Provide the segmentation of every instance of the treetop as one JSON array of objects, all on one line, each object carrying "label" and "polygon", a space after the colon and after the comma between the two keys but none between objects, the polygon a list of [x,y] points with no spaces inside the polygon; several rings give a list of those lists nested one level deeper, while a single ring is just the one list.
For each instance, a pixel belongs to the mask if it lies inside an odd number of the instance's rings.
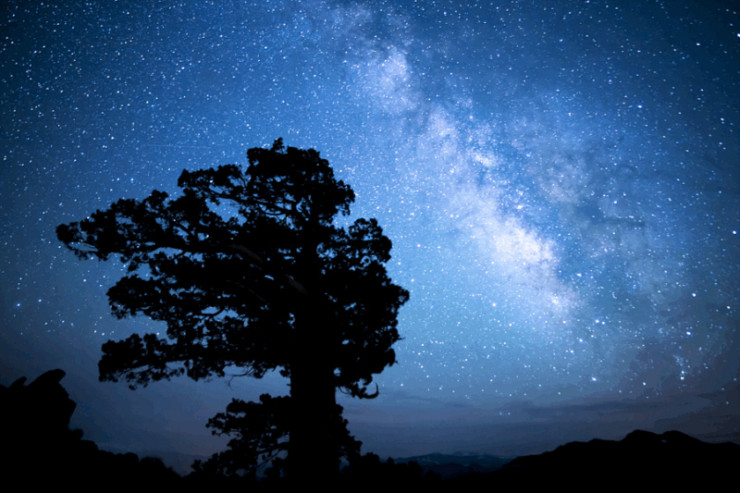
[{"label": "treetop", "polygon": [[398,339],[396,315],[409,294],[390,280],[384,265],[390,258],[391,243],[375,219],[359,219],[346,229],[334,225],[336,214],[348,214],[355,195],[349,186],[336,179],[328,162],[315,151],[284,147],[280,138],[269,148],[252,148],[247,153],[249,166],[227,165],[194,171],[183,171],[177,183],[182,191],[176,198],[156,190],[143,200],[123,199],[81,221],[58,226],[57,237],[79,257],[106,260],[117,255],[129,270],[107,293],[113,314],[119,318],[141,314],[167,325],[166,336],[135,334],[124,340],[106,342],[100,364],[100,380],[124,379],[133,386],[185,373],[193,379],[222,376],[229,367],[259,377],[274,369],[289,377],[310,347],[313,356],[329,362],[336,385],[353,395],[365,397],[373,375],[396,361],[392,346]]}]

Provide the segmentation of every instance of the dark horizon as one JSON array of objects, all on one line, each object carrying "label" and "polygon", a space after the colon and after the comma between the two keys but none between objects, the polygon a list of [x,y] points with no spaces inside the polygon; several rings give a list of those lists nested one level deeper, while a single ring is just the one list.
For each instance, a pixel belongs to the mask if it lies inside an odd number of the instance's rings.
[{"label": "dark horizon", "polygon": [[[722,486],[733,478],[734,468],[740,456],[740,444],[731,442],[709,443],[675,430],[658,434],[642,430],[634,430],[619,440],[594,439],[568,442],[546,452],[516,457],[496,457],[485,454],[435,454],[406,458],[381,458],[372,453],[358,454],[356,449],[345,456],[335,474],[317,475],[309,471],[297,475],[289,470],[277,477],[269,471],[270,461],[260,462],[257,471],[234,468],[230,458],[226,469],[214,469],[207,465],[218,458],[214,456],[204,463],[199,456],[192,464],[183,462],[194,458],[170,454],[138,456],[127,451],[113,453],[101,449],[81,432],[68,426],[76,405],[62,384],[66,372],[55,368],[32,380],[22,377],[8,386],[0,386],[3,401],[2,424],[5,428],[6,448],[12,452],[3,469],[6,481],[23,478],[31,484],[44,484],[50,479],[56,484],[99,485],[118,477],[117,484],[146,485],[150,488],[170,488],[179,485],[202,485],[237,488],[249,485],[269,488],[291,480],[338,481],[345,484],[408,485],[432,484],[494,486],[548,485],[564,479],[574,485],[594,485],[608,478],[617,484],[632,484],[638,479],[642,482],[679,485],[689,481]],[[266,395],[259,398],[263,405],[271,400]]]}]

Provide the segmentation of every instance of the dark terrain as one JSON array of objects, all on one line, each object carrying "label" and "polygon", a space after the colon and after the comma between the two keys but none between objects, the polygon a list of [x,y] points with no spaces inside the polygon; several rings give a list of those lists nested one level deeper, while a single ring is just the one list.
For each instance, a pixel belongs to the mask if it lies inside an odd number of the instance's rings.
[{"label": "dark terrain", "polygon": [[[587,442],[572,442],[545,453],[517,458],[510,461],[489,456],[447,455],[435,454],[409,459],[381,461],[375,454],[365,454],[346,467],[338,480],[343,485],[374,485],[391,487],[440,484],[456,489],[491,489],[501,487],[549,487],[560,485],[578,489],[600,489],[606,486],[628,487],[635,485],[660,487],[696,485],[732,490],[737,483],[737,471],[740,466],[740,445],[733,443],[706,443],[677,431],[659,434],[637,430],[620,441],[594,440]],[[135,487],[146,491],[176,486],[187,490],[215,486],[221,491],[242,490],[246,486],[260,490],[283,486],[283,480],[265,481],[258,485],[242,478],[215,476],[202,473],[181,477],[157,458],[139,458],[133,454],[115,454],[100,450],[92,441],[82,440],[82,431],[69,429],[69,420],[76,406],[60,383],[65,374],[62,370],[51,370],[26,386],[24,377],[7,387],[0,386],[0,404],[5,450],[9,455],[2,463],[2,476],[6,482],[34,485],[73,485],[79,489]]]}]

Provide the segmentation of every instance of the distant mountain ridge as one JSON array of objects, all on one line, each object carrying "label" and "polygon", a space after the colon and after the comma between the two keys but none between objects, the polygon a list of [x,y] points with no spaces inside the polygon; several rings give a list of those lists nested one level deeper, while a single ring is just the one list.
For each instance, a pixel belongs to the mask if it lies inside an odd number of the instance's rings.
[{"label": "distant mountain ridge", "polygon": [[395,463],[406,463],[415,462],[419,464],[424,472],[431,472],[437,475],[443,479],[453,478],[469,474],[475,474],[486,473],[498,470],[505,464],[511,461],[513,458],[504,458],[487,454],[479,454],[471,453],[457,452],[453,454],[434,453],[418,456],[394,459]]},{"label": "distant mountain ridge", "polygon": [[608,485],[627,486],[646,482],[653,485],[684,486],[688,484],[717,485],[736,484],[738,468],[740,468],[740,445],[731,442],[719,443],[707,443],[677,431],[671,431],[660,434],[636,429],[620,441],[612,441],[596,439],[586,442],[570,442],[551,451],[536,455],[522,456],[508,462],[495,472],[460,477],[456,480],[467,485],[488,484],[516,486],[529,485],[547,485],[566,483],[570,485],[594,487]]}]

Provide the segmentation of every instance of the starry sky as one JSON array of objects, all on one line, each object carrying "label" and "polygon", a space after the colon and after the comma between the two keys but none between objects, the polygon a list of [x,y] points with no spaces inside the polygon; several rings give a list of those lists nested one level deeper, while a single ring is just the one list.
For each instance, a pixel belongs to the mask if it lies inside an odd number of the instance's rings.
[{"label": "starry sky", "polygon": [[124,272],[119,262],[78,261],[55,237],[56,225],[78,220],[120,198],[144,198],[153,188],[175,193],[180,171],[246,161],[246,150],[283,137],[287,146],[318,149],[357,194],[352,217],[376,217],[394,244],[389,270],[394,281],[410,291],[410,301],[401,309],[396,363],[377,377],[381,395],[371,402],[340,397],[352,432],[365,443],[363,451],[395,456],[460,451],[515,455],[541,452],[570,440],[619,439],[633,429],[680,430],[708,440],[740,440],[740,66],[740,5],[730,1],[352,1],[3,1],[0,34],[0,218],[2,226],[0,265],[0,384],[60,367],[68,372],[63,382],[78,406],[72,423],[104,449],[145,453],[211,454],[224,446],[203,425],[233,397],[252,399],[262,392],[286,393],[285,381],[275,375],[258,380],[234,377],[206,382],[174,380],[131,391],[124,385],[96,381],[102,342],[160,328],[145,317],[117,321],[110,313],[105,292]]}]

